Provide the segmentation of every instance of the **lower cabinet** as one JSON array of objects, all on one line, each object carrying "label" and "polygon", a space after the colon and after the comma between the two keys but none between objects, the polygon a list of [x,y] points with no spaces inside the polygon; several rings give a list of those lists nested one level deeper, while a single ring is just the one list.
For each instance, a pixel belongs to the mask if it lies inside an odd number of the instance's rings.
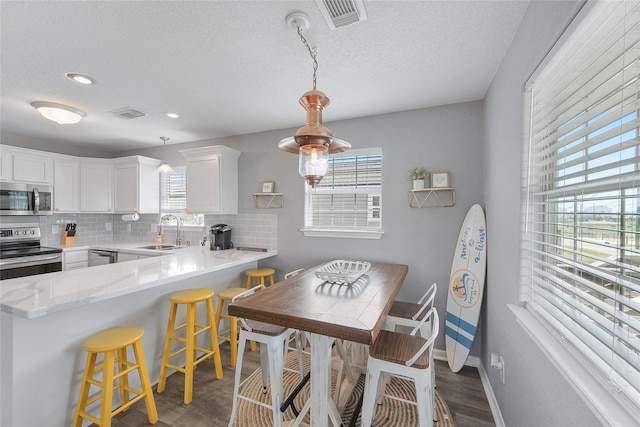
[{"label": "lower cabinet", "polygon": [[155,255],[142,255],[137,253],[133,253],[124,251],[118,251],[118,263],[123,262],[134,260],[142,259],[152,257]]},{"label": "lower cabinet", "polygon": [[88,250],[73,250],[71,251],[63,251],[63,271],[66,271],[88,267]]}]

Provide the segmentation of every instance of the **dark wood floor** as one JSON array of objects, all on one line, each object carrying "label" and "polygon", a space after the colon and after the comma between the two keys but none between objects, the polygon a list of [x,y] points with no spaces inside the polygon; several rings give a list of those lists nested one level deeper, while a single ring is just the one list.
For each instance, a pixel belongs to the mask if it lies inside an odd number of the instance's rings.
[{"label": "dark wood floor", "polygon": [[[229,366],[229,346],[225,344],[221,348],[221,354],[224,367],[224,378],[220,380],[215,379],[212,361],[203,362],[197,369],[194,382],[194,398],[190,405],[183,405],[184,378],[183,374],[174,374],[168,378],[165,392],[159,394],[154,391],[154,396],[160,419],[155,425],[159,427],[169,426],[178,427],[228,427],[232,404],[234,369]],[[495,425],[477,368],[465,367],[458,373],[451,373],[446,362],[436,360],[436,377],[437,389],[446,402],[452,414],[456,427],[483,427]],[[112,422],[112,427],[149,427],[144,402],[138,402],[128,411],[117,415]],[[244,370],[249,374],[259,366],[259,352],[248,352],[244,359]]]}]

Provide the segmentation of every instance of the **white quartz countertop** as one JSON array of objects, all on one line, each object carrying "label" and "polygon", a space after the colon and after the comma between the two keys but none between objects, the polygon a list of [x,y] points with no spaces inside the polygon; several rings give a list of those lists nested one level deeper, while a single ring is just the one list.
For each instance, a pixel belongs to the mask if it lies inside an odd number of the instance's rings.
[{"label": "white quartz countertop", "polygon": [[0,281],[0,310],[22,318],[30,319],[56,312],[97,302],[172,283],[176,281],[271,257],[277,255],[277,251],[257,252],[232,249],[221,251],[211,251],[208,246],[195,246],[169,251],[152,251],[134,249],[144,244],[111,244],[91,245],[91,249],[109,249],[153,255],[163,255],[125,262],[5,280]]}]

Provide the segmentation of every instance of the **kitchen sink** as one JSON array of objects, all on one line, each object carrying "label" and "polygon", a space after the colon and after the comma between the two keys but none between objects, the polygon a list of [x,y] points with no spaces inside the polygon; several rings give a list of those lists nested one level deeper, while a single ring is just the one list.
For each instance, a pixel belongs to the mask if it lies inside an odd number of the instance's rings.
[{"label": "kitchen sink", "polygon": [[168,250],[181,249],[184,247],[166,244],[158,244],[156,245],[152,245],[137,247],[136,249],[158,250]]}]

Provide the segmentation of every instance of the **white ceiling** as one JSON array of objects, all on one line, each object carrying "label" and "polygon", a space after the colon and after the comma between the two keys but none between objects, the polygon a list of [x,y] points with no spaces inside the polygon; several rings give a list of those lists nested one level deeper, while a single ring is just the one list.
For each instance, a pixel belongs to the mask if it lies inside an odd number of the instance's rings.
[{"label": "white ceiling", "polygon": [[[332,101],[323,114],[325,122],[483,99],[530,2],[522,0],[510,1],[364,1],[369,20],[330,31],[314,1],[8,1],[0,5],[1,131],[82,145],[111,152],[161,145],[160,136],[170,137],[169,144],[302,126],[307,118],[297,99],[312,86],[312,60],[294,29],[288,27],[284,18],[292,11],[303,11],[310,17],[311,27],[305,34],[311,46],[316,47],[319,65],[317,85]],[[57,102],[85,110],[88,116],[76,125],[59,125],[40,116],[30,104],[34,101]],[[149,114],[145,117],[127,120],[112,116],[109,111],[129,107]],[[96,86],[79,85],[65,78],[67,71],[88,74],[97,80]],[[163,111],[176,111],[184,117],[174,120],[162,116]]]}]

